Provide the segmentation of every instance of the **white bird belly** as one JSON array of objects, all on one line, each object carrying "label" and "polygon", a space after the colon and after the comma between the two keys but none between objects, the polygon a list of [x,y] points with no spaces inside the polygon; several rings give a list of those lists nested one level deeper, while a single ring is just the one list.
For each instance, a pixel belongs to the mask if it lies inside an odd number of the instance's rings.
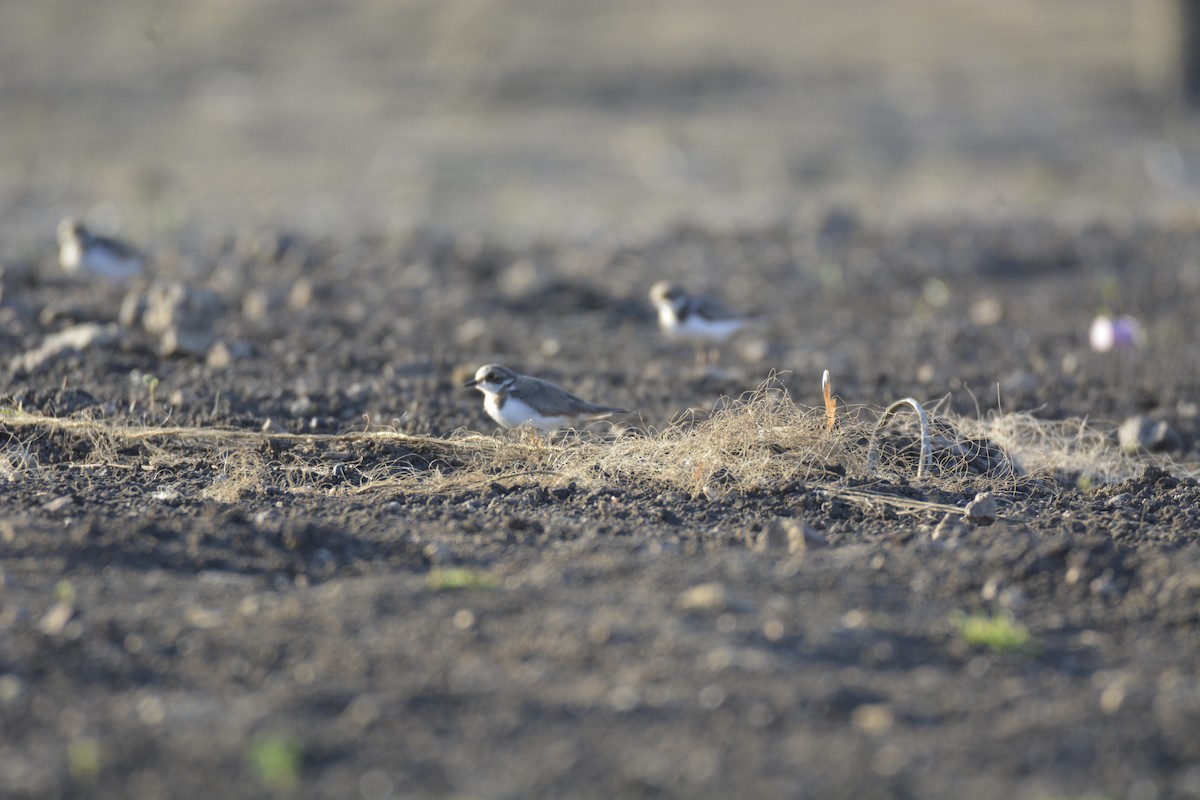
[{"label": "white bird belly", "polygon": [[485,409],[489,416],[504,428],[512,428],[527,423],[542,431],[556,430],[569,420],[565,417],[546,417],[540,414],[528,404],[512,396],[508,396],[502,407],[498,404],[496,395],[488,395],[485,399]]},{"label": "white bird belly", "polygon": [[121,255],[103,247],[91,247],[84,253],[83,262],[84,270],[95,275],[114,280],[125,280],[139,275],[144,267],[142,257]]},{"label": "white bird belly", "polygon": [[82,260],[82,249],[77,241],[73,239],[68,241],[63,242],[60,247],[60,264],[65,271],[70,272],[74,272],[78,271]]},{"label": "white bird belly", "polygon": [[673,315],[668,312],[660,315],[660,322],[665,333],[673,339],[702,343],[722,343],[744,326],[745,322],[739,319],[721,320],[706,320],[693,313],[681,322]]}]

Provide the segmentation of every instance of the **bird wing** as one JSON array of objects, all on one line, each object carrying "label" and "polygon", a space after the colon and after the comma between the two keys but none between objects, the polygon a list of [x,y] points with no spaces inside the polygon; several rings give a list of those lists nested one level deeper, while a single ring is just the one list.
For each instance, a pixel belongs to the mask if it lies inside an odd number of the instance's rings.
[{"label": "bird wing", "polygon": [[743,316],[715,298],[707,295],[694,297],[691,310],[703,318],[714,321],[722,321],[739,319]]},{"label": "bird wing", "polygon": [[123,259],[139,259],[145,257],[139,250],[123,241],[114,238],[103,236],[93,235],[91,238],[92,243],[102,246],[108,249],[117,257]]},{"label": "bird wing", "polygon": [[[538,404],[545,415],[552,417],[565,417],[619,413],[625,413],[625,409],[592,403],[573,394],[552,383],[536,378],[526,377],[528,381],[539,389]],[[510,390],[510,394],[528,403],[530,393],[525,392],[521,386],[517,386]]]}]

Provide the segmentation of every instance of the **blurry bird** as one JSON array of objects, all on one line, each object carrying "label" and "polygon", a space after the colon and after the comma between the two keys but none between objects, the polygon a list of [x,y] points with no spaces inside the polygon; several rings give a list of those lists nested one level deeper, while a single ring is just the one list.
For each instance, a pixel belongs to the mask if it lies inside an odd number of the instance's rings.
[{"label": "blurry bird", "polygon": [[749,322],[748,318],[734,311],[716,299],[705,295],[690,295],[678,285],[667,281],[660,281],[653,286],[650,292],[650,298],[658,310],[659,326],[667,337],[674,340],[690,342],[695,348],[697,365],[715,364],[719,354],[718,347]]},{"label": "blurry bird", "polygon": [[142,274],[146,260],[136,249],[118,240],[93,234],[81,223],[72,219],[65,219],[58,225],[59,257],[60,264],[67,273],[95,276],[117,281],[128,280]]}]

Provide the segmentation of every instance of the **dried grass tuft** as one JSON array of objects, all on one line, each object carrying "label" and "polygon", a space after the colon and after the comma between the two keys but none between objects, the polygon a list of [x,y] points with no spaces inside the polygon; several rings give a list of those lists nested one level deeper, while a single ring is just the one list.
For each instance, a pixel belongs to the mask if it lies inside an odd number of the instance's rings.
[{"label": "dried grass tuft", "polygon": [[[775,491],[802,483],[859,503],[885,502],[895,507],[925,512],[942,509],[939,504],[871,493],[863,486],[916,481],[937,490],[1013,492],[1046,479],[1069,485],[1096,485],[1138,476],[1148,462],[1193,475],[1198,469],[1120,453],[1113,436],[1080,420],[1044,421],[1027,414],[1006,414],[972,419],[927,408],[927,434],[918,424],[921,414],[888,415],[867,407],[841,407],[830,429],[830,405],[820,408],[799,407],[779,384],[769,380],[755,391],[724,404],[706,416],[686,414],[662,430],[632,431],[616,439],[577,434],[555,441],[510,435],[488,436],[462,431],[447,437],[411,436],[388,430],[328,435],[276,433],[218,428],[126,426],[99,419],[60,419],[18,412],[4,416],[11,442],[0,456],[0,474],[10,480],[60,469],[114,468],[131,474],[214,475],[199,491],[202,497],[232,504],[274,490],[291,493],[384,495],[401,492],[433,493],[486,486],[493,481],[547,485],[577,484],[586,487],[625,485],[684,491],[691,495],[713,497],[732,491]],[[20,441],[45,443],[52,440],[58,450],[34,452]]]}]

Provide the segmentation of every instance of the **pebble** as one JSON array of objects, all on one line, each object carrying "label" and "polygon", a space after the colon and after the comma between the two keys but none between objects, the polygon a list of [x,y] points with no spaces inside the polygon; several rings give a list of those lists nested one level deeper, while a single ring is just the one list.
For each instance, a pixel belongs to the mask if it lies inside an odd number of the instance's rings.
[{"label": "pebble", "polygon": [[42,506],[43,510],[48,513],[57,513],[75,504],[75,498],[71,495],[63,495],[49,501]]},{"label": "pebble", "polygon": [[982,492],[977,494],[973,500],[967,504],[963,517],[964,521],[977,525],[989,525],[994,522],[998,512],[996,500],[991,492]]},{"label": "pebble", "polygon": [[223,304],[219,296],[211,289],[178,282],[158,282],[151,285],[144,295],[136,294],[127,297],[122,305],[121,323],[132,326],[139,321],[144,330],[159,339],[159,350],[165,356],[179,354],[204,357],[219,337],[218,325],[223,311]]},{"label": "pebble", "polygon": [[886,703],[866,703],[856,707],[851,714],[851,721],[854,726],[868,735],[877,736],[888,732],[893,726],[895,721],[894,714]]},{"label": "pebble", "polygon": [[1030,394],[1036,392],[1040,383],[1036,375],[1028,371],[1019,370],[1009,374],[1001,383],[1001,391],[1007,394]]},{"label": "pebble", "polygon": [[935,541],[941,541],[958,538],[966,534],[967,529],[961,518],[952,513],[947,513],[931,532],[931,539]]},{"label": "pebble", "polygon": [[67,601],[59,601],[40,619],[38,626],[39,630],[46,635],[60,635],[75,614],[75,607]]},{"label": "pebble", "polygon": [[422,553],[427,562],[432,565],[443,564],[452,560],[452,554],[447,547],[439,543],[430,543],[424,547]]},{"label": "pebble", "polygon": [[676,599],[676,604],[681,610],[712,611],[726,610],[731,604],[731,597],[724,585],[718,582],[710,582],[696,585],[682,592]]},{"label": "pebble", "polygon": [[1135,415],[1126,419],[1118,430],[1118,438],[1120,449],[1127,454],[1133,455],[1144,449],[1148,451],[1161,451],[1174,449],[1179,446],[1180,441],[1179,434],[1165,421],[1157,421],[1144,415]]},{"label": "pebble", "polygon": [[78,324],[47,336],[41,345],[16,358],[15,366],[30,372],[36,371],[60,356],[70,352],[82,352],[94,347],[106,346],[116,341],[119,336],[119,326],[113,323],[103,324],[92,322]]},{"label": "pebble", "polygon": [[788,518],[778,518],[771,521],[758,535],[755,541],[755,549],[760,552],[786,552],[790,554],[802,553],[809,550],[829,546],[828,540],[813,529],[799,520]]},{"label": "pebble", "polygon": [[208,350],[205,363],[212,369],[225,369],[232,365],[235,361],[249,357],[252,353],[252,348],[244,342],[227,342],[223,340],[217,340]]}]

